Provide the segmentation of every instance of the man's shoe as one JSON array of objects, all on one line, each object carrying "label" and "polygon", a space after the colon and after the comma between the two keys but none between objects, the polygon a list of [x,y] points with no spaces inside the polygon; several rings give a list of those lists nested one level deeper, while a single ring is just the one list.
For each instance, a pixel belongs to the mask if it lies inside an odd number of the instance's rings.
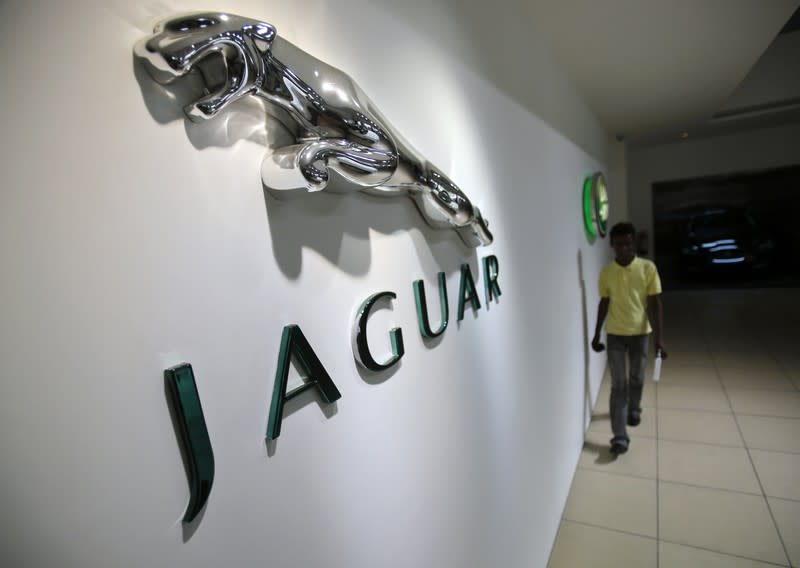
[{"label": "man's shoe", "polygon": [[634,427],[639,425],[641,421],[641,409],[631,410],[628,414],[627,421],[627,425]]},{"label": "man's shoe", "polygon": [[626,453],[628,449],[629,443],[629,439],[625,437],[619,436],[615,436],[611,441],[610,453],[615,456]]}]

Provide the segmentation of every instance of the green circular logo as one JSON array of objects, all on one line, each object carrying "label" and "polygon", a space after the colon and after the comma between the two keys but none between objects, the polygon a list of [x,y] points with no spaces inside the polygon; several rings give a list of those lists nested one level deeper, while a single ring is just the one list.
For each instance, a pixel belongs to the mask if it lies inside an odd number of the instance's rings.
[{"label": "green circular logo", "polygon": [[590,237],[594,238],[599,235],[602,239],[606,234],[609,208],[607,187],[603,174],[598,172],[593,175],[586,177],[583,186],[583,208],[585,229]]}]

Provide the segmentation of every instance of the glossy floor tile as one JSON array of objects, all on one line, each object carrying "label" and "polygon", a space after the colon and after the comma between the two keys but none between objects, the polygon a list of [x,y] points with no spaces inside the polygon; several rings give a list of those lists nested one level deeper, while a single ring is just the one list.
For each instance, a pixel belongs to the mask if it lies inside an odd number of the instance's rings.
[{"label": "glossy floor tile", "polygon": [[654,539],[571,522],[564,521],[559,530],[549,564],[550,568],[572,568],[586,566],[597,568],[618,568],[623,566],[629,568],[657,568],[658,562],[657,541]]},{"label": "glossy floor tile", "polygon": [[571,491],[564,513],[565,520],[569,520],[643,536],[655,537],[657,520],[656,509],[656,481],[652,480],[578,468],[575,474]]},{"label": "glossy floor tile", "polygon": [[749,448],[794,453],[800,453],[800,419],[768,417],[762,416],[738,415],[737,420],[746,444]]},{"label": "glossy floor tile", "polygon": [[785,366],[784,369],[787,375],[790,379],[795,387],[800,391],[800,365],[796,364],[792,366]]},{"label": "glossy floor tile", "polygon": [[714,412],[731,412],[731,408],[722,386],[697,386],[699,387],[659,385],[657,395],[657,408],[672,408],[702,410],[706,410]]},{"label": "glossy floor tile", "polygon": [[659,545],[659,568],[774,568],[775,564],[767,563],[692,547],[662,541]]},{"label": "glossy floor tile", "polygon": [[761,495],[761,488],[746,449],[666,440],[661,440],[659,444],[659,478],[665,481],[677,482],[704,487],[730,490]]},{"label": "glossy floor tile", "polygon": [[777,525],[784,544],[788,552],[793,567],[800,566],[800,502],[769,498],[769,504]]},{"label": "glossy floor tile", "polygon": [[715,413],[695,410],[667,409],[658,409],[658,436],[663,439],[683,441],[691,441],[726,446],[734,446],[743,447],[744,443],[733,413]]},{"label": "glossy floor tile", "polygon": [[791,418],[800,418],[800,392],[790,392],[763,390],[737,390],[728,388],[727,392],[733,411],[739,414],[744,414]]},{"label": "glossy floor tile", "polygon": [[651,382],[652,360],[648,365],[641,425],[628,429],[631,443],[628,453],[615,457],[607,451],[611,435],[608,408],[609,385],[607,375],[601,385],[549,565],[553,567],[572,566],[759,568],[770,566],[800,566],[800,351],[795,340],[800,334],[800,289],[707,291],[664,294],[665,322],[675,313],[669,332],[680,336],[672,343],[665,337],[671,355],[664,363],[660,383]]},{"label": "glossy floor tile", "polygon": [[778,361],[766,351],[759,350],[750,352],[746,351],[714,351],[712,354],[716,366],[719,370],[724,371],[740,370],[743,371],[760,371],[770,373],[780,373],[781,369]]},{"label": "glossy floor tile", "polygon": [[721,384],[720,380],[715,372],[711,371],[706,367],[688,366],[671,366],[671,358],[662,364],[662,370],[659,385],[660,387],[669,386],[702,386],[719,387]]},{"label": "glossy floor tile", "polygon": [[786,555],[764,496],[660,482],[659,487],[659,538],[662,540],[773,563],[786,564]]},{"label": "glossy floor tile", "polygon": [[750,450],[751,455],[755,469],[767,496],[800,501],[800,454],[777,453],[759,450]]},{"label": "glossy floor tile", "polygon": [[686,366],[695,367],[699,366],[711,369],[715,369],[715,364],[712,355],[708,352],[696,352],[698,351],[684,352],[676,351],[672,346],[668,344],[669,353],[669,357],[664,361],[663,365],[672,368],[682,367]]},{"label": "glossy floor tile", "polygon": [[723,385],[729,389],[743,389],[760,390],[783,391],[796,391],[795,387],[786,374],[777,368],[767,370],[761,369],[726,369],[722,368],[718,371]]}]

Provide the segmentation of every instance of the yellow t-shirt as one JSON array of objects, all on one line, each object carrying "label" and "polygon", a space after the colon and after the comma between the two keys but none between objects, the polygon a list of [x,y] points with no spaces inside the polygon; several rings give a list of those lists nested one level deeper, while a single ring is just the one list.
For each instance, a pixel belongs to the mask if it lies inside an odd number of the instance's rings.
[{"label": "yellow t-shirt", "polygon": [[599,292],[601,297],[610,299],[606,327],[607,333],[626,336],[646,334],[652,332],[647,315],[647,296],[661,294],[661,284],[656,265],[651,261],[636,257],[629,265],[624,267],[613,261],[603,268],[599,278]]}]

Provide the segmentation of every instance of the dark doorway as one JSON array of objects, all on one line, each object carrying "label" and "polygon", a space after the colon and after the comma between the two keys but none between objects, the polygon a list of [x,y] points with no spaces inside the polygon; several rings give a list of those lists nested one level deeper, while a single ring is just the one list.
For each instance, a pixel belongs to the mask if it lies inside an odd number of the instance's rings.
[{"label": "dark doorway", "polygon": [[800,165],[764,171],[742,173],[653,183],[654,240],[656,259],[665,289],[721,287],[767,287],[800,285]]}]

